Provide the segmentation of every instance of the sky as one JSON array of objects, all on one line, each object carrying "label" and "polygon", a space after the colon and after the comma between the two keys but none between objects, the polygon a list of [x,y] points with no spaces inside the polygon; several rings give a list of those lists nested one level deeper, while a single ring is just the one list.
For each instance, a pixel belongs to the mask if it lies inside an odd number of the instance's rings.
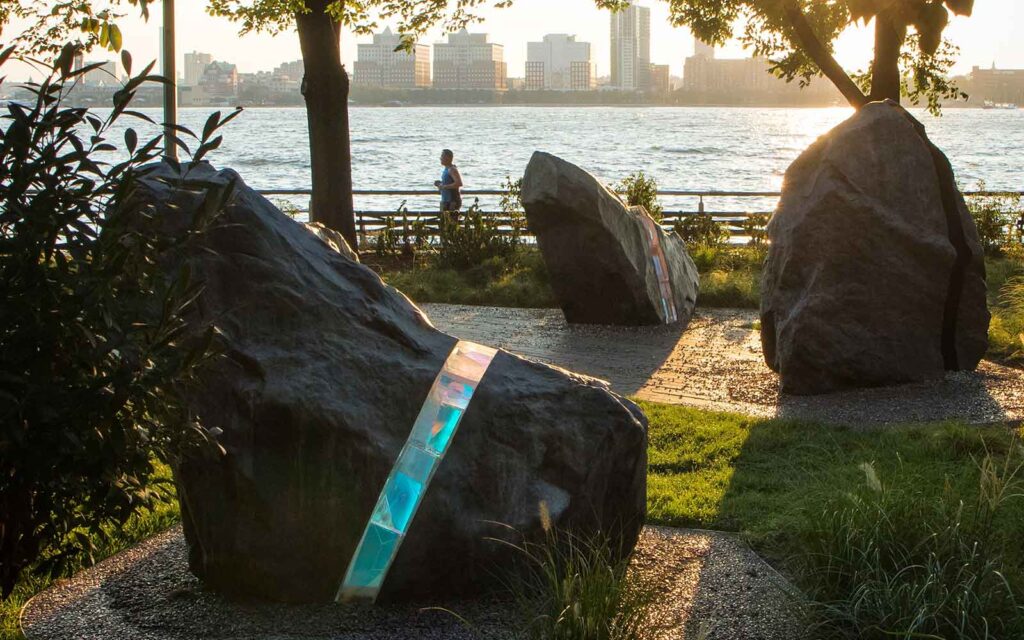
[{"label": "sky", "polygon": [[[523,77],[527,43],[550,33],[574,33],[578,40],[591,42],[599,76],[609,73],[608,13],[597,9],[592,0],[516,0],[512,8],[483,10],[483,22],[471,27],[471,31],[488,33],[492,42],[503,44],[510,77]],[[281,62],[300,59],[298,37],[292,32],[277,35],[253,34],[239,37],[237,26],[224,19],[211,17],[204,12],[205,0],[177,0],[178,40],[178,68],[182,68],[182,54],[195,50],[212,54],[215,59],[235,63],[241,73],[270,70]],[[946,33],[962,50],[953,74],[968,73],[973,65],[988,67],[995,62],[999,68],[1024,68],[1024,0],[976,0],[974,15],[969,18],[955,17]],[[681,76],[684,59],[693,52],[693,38],[687,29],[673,27],[669,24],[667,3],[662,0],[641,0],[641,4],[652,8],[652,62],[670,65],[672,75]],[[158,58],[160,8],[155,6],[149,24],[133,16],[122,21],[124,44],[137,62]],[[849,70],[864,68],[869,64],[872,35],[869,27],[846,32],[837,44],[837,59]],[[343,61],[350,67],[355,58],[357,43],[369,41],[369,36],[358,37],[346,32],[342,37]],[[737,43],[729,43],[719,57],[744,57],[748,55]],[[8,76],[15,80],[23,80],[30,74],[27,68],[9,69]],[[435,29],[421,40],[427,43],[439,42],[444,34]],[[113,56],[98,51],[90,58],[96,60]],[[19,25],[15,24],[7,32],[15,32]]]}]

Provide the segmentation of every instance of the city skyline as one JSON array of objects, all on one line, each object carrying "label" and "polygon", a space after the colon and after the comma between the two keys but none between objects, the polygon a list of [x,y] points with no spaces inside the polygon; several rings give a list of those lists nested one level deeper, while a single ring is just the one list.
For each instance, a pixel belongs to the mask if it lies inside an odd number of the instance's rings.
[{"label": "city skyline", "polygon": [[[598,76],[610,76],[610,51],[608,37],[609,13],[597,9],[591,0],[561,0],[557,3],[546,3],[542,0],[519,0],[511,9],[483,9],[484,20],[471,26],[471,30],[489,33],[493,43],[505,44],[505,61],[514,77],[522,77],[527,55],[527,42],[540,40],[545,33],[569,33],[594,44],[592,52]],[[238,26],[226,20],[208,16],[203,9],[205,3],[183,3],[178,7],[179,23],[190,25],[178,33],[179,68],[183,65],[183,52],[197,50],[211,53],[214,59],[236,61],[240,73],[268,71],[282,62],[302,57],[294,31],[277,35],[253,34],[237,37]],[[1001,68],[1024,68],[1024,48],[1015,30],[1024,22],[1024,3],[1011,0],[988,0],[977,4],[972,18],[955,17],[946,33],[962,50],[952,75],[967,74],[974,66],[989,67],[994,63]],[[684,60],[693,53],[690,30],[670,27],[666,3],[650,1],[640,3],[651,8],[652,63],[669,64],[671,76],[682,76]],[[157,58],[159,22],[157,13],[148,24],[133,16],[123,19],[125,46],[138,61]],[[845,34],[837,43],[837,58],[849,71],[864,68],[869,64],[872,29],[861,27]],[[357,37],[346,31],[342,36],[342,57],[349,69],[353,68],[358,44],[371,42],[371,37]],[[726,57],[750,57],[736,42],[730,42],[721,51]],[[23,65],[12,65],[8,74],[12,80],[23,80],[32,72]],[[445,39],[440,29],[433,29],[419,41],[433,45]],[[99,59],[114,57],[106,52],[95,51],[90,58]],[[18,31],[20,24],[13,23],[9,32]],[[379,31],[389,25],[381,23]]]}]

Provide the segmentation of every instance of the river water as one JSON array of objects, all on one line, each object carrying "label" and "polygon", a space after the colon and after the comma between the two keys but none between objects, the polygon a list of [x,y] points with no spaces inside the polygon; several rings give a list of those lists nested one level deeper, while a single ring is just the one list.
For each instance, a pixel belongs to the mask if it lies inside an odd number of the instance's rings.
[{"label": "river water", "polygon": [[[355,189],[429,189],[439,173],[438,157],[441,148],[451,147],[468,189],[497,189],[506,176],[521,176],[533,150],[545,150],[578,164],[609,183],[639,169],[654,177],[663,190],[778,190],[786,167],[816,138],[852,114],[848,108],[588,107],[444,107],[350,108]],[[948,109],[940,119],[915,110],[933,141],[948,154],[962,185],[967,189],[983,179],[988,189],[1024,190],[1024,110]],[[251,186],[264,189],[308,188],[310,168],[305,113],[303,108],[256,108],[247,110],[225,128],[225,144],[210,158],[216,165],[234,167]],[[181,109],[180,122],[198,130],[211,108]],[[356,207],[392,206],[398,203],[372,203],[364,198]]]}]

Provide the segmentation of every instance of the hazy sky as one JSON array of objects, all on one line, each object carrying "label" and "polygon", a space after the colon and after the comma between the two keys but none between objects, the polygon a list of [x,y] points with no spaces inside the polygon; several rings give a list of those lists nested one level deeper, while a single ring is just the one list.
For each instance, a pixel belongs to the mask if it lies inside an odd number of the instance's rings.
[{"label": "hazy sky", "polygon": [[[511,9],[485,11],[485,20],[470,30],[489,33],[492,42],[503,43],[510,76],[523,77],[527,41],[538,40],[546,33],[571,33],[592,44],[599,75],[607,75],[609,67],[608,14],[595,8],[592,0],[517,0]],[[178,37],[179,69],[184,52],[195,50],[212,53],[214,58],[236,63],[241,72],[269,70],[281,62],[301,58],[297,38],[293,32],[272,37],[256,33],[239,38],[236,26],[225,20],[205,15],[203,0],[178,0]],[[995,62],[1000,68],[1024,68],[1024,0],[977,0],[972,18],[955,18],[946,33],[963,49],[954,73],[967,73],[973,65],[988,66]],[[670,65],[672,75],[681,75],[684,58],[692,53],[693,39],[687,29],[676,29],[669,26],[667,6],[663,0],[640,0],[652,9],[652,62]],[[124,21],[125,44],[137,61],[154,59],[158,56],[160,10],[158,5],[153,12],[153,20],[148,25],[137,18]],[[863,68],[870,59],[871,32],[861,27],[844,35],[837,48],[838,59],[849,69]],[[354,60],[357,42],[369,40],[346,34],[343,38],[344,61],[349,65]],[[728,58],[749,55],[733,44],[720,54]],[[435,30],[422,40],[428,43],[439,41],[444,35]],[[11,78],[23,79],[26,70],[12,70],[8,72]],[[110,57],[98,52],[92,58]]]}]

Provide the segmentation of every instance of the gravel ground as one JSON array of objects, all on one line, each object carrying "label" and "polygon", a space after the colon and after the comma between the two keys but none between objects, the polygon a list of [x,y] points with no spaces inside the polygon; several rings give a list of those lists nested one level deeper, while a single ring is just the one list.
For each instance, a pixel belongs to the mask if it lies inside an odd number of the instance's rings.
[{"label": "gravel ground", "polygon": [[[290,640],[495,639],[513,638],[519,621],[512,603],[496,600],[440,603],[466,620],[462,622],[451,613],[414,607],[357,607],[338,605],[294,605],[230,602],[202,589],[200,582],[187,571],[187,549],[178,526],[43,592],[28,602],[22,614],[22,624],[27,640]],[[793,640],[801,636],[793,613],[793,588],[734,536],[715,532],[646,527],[631,565],[658,594],[652,615],[652,636],[661,639],[758,640]]]},{"label": "gravel ground", "polygon": [[778,376],[764,365],[758,331],[754,327],[759,315],[753,310],[699,309],[685,330],[677,326],[634,328],[568,325],[558,309],[521,309],[435,304],[423,304],[423,309],[439,329],[458,337],[503,348],[514,353],[606,380],[617,393],[654,401],[742,413],[758,417],[781,417],[843,424],[902,423],[957,419],[976,424],[1024,420],[1024,371],[984,361],[976,372],[949,372],[942,380],[816,396],[792,396],[779,393]]}]

